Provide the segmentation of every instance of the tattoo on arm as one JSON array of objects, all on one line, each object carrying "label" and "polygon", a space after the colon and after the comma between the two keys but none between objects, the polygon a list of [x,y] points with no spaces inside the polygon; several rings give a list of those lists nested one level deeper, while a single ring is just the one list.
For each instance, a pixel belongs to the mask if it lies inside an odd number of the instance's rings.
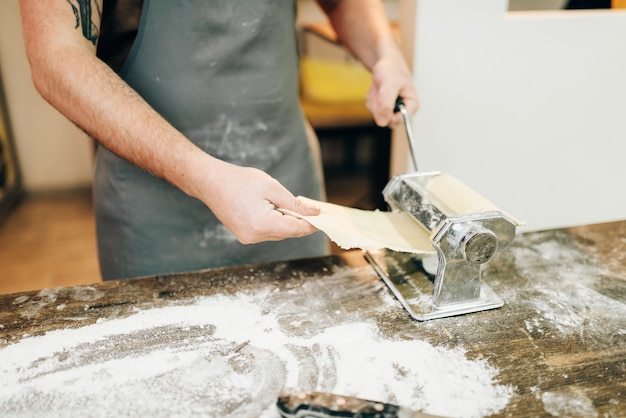
[{"label": "tattoo on arm", "polygon": [[81,27],[83,36],[93,44],[95,45],[99,35],[98,28],[91,18],[92,14],[92,1],[96,8],[99,17],[101,17],[101,9],[98,0],[65,0],[72,8],[76,21],[75,28]]}]

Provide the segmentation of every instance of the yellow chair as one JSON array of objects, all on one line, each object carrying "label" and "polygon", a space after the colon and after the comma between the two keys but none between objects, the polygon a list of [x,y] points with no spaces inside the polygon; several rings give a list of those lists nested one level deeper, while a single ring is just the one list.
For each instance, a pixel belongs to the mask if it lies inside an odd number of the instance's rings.
[{"label": "yellow chair", "polygon": [[315,58],[303,57],[300,61],[300,94],[303,110],[308,119],[314,127],[369,125],[373,124],[373,119],[365,103],[365,97],[371,83],[371,75],[363,66],[355,62],[340,62]]}]

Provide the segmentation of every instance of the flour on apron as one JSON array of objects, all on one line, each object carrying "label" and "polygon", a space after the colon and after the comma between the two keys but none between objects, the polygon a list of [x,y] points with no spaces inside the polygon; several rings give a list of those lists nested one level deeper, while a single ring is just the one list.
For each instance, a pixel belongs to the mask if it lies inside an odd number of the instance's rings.
[{"label": "flour on apron", "polygon": [[[298,66],[295,31],[295,6],[278,0],[260,1],[193,1],[177,2],[144,0],[137,38],[119,74],[162,115],[188,138],[206,152],[234,164],[259,168],[274,177],[293,193],[317,199],[322,198],[320,173],[309,146],[298,98]],[[243,246],[218,221],[204,204],[100,147],[97,154],[94,190],[101,271],[105,280],[201,269],[222,266],[317,256],[325,254],[327,249],[325,238],[320,232],[305,238]]]}]

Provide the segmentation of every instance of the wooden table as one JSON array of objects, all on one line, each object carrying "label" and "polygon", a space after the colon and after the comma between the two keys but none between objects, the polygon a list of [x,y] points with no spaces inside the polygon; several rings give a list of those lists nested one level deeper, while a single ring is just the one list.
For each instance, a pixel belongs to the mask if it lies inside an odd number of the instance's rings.
[{"label": "wooden table", "polygon": [[[275,416],[270,410],[279,390],[287,383],[309,389],[353,389],[358,396],[372,373],[388,390],[380,401],[408,403],[432,414],[453,411],[455,415],[626,417],[626,221],[520,234],[512,246],[488,263],[482,277],[506,303],[501,309],[419,323],[411,320],[357,251],[341,256],[222,269],[5,295],[0,296],[0,408],[6,416],[35,414],[58,415],[96,415],[123,411],[161,416],[182,415],[260,416]],[[355,340],[352,357],[340,341]],[[389,351],[395,353],[387,366],[382,356]],[[127,370],[131,377],[119,377],[120,370]],[[478,404],[481,396],[488,398],[489,404]],[[414,361],[405,348],[416,351]],[[237,337],[237,328],[248,334]],[[401,393],[398,389],[412,390],[411,394]]]}]

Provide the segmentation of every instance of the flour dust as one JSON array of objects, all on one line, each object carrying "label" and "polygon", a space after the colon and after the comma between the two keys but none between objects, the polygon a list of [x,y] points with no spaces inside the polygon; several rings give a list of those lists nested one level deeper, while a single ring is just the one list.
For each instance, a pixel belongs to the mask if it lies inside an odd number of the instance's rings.
[{"label": "flour dust", "polygon": [[318,324],[312,332],[297,332],[298,323],[283,324],[279,319],[282,306],[267,309],[263,302],[272,294],[269,288],[252,294],[218,295],[194,299],[183,305],[141,310],[126,318],[103,320],[81,328],[55,330],[41,336],[27,337],[0,349],[0,408],[5,416],[73,416],[79,414],[93,416],[162,416],[277,417],[275,402],[279,391],[286,387],[328,391],[398,404],[417,410],[448,416],[478,417],[490,415],[504,409],[515,389],[497,383],[498,371],[483,360],[468,360],[462,348],[448,349],[435,347],[423,341],[383,339],[373,320],[350,320],[328,327]]}]

